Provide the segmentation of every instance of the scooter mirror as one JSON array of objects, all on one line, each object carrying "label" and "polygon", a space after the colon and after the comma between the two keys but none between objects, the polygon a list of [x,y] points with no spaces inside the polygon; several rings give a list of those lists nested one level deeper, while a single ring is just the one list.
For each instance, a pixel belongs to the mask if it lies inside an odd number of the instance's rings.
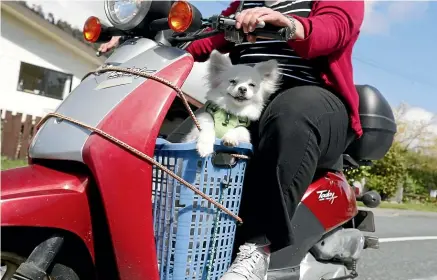
[{"label": "scooter mirror", "polygon": [[361,196],[359,200],[362,201],[365,206],[371,208],[375,208],[379,206],[381,202],[381,197],[377,192],[373,191],[368,191]]}]

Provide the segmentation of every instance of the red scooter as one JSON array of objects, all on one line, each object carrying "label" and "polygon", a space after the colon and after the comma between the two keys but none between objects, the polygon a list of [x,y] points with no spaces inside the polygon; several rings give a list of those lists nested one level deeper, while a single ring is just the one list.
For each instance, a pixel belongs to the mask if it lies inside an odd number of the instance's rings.
[{"label": "red scooter", "polygon": [[[29,166],[1,172],[1,229],[2,237],[1,260],[1,279],[122,279],[126,280],[219,279],[231,264],[236,226],[239,222],[238,212],[246,163],[251,150],[251,146],[225,147],[217,139],[214,155],[201,159],[197,154],[194,143],[177,143],[192,125],[192,117],[165,136],[175,116],[187,118],[189,114],[181,115],[181,108],[190,109],[185,100],[197,103],[179,90],[192,70],[193,58],[177,45],[223,32],[229,40],[238,41],[241,35],[234,29],[235,21],[232,17],[215,16],[204,20],[193,5],[180,1],[126,1],[120,4],[116,1],[105,1],[105,12],[114,27],[105,27],[96,16],[89,18],[84,27],[84,37],[91,42],[102,42],[117,34],[130,38],[120,45],[100,68],[86,76],[81,83],[62,103],[54,114],[49,114],[43,121],[29,148]],[[293,220],[295,231],[295,244],[272,254],[268,279],[337,280],[357,278],[356,264],[363,249],[378,248],[378,238],[362,234],[375,231],[372,211],[357,209],[356,200],[361,200],[367,207],[378,207],[381,198],[374,191],[360,194],[348,184],[342,172],[344,168],[355,168],[383,157],[391,146],[396,127],[391,109],[381,93],[371,86],[357,86],[360,96],[360,110],[364,133],[360,139],[351,141],[336,165],[321,171],[324,175],[314,179],[296,210]],[[272,36],[281,36],[281,31],[273,28],[260,28],[255,31]],[[210,31],[194,33],[207,27]]]}]

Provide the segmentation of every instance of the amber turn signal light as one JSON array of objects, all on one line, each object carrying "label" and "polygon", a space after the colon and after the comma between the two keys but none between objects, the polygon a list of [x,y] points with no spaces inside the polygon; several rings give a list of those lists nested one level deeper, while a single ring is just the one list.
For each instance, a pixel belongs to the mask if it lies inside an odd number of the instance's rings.
[{"label": "amber turn signal light", "polygon": [[193,19],[193,10],[191,6],[188,2],[184,1],[178,1],[174,2],[170,10],[168,18],[168,22],[169,26],[173,31],[178,32],[184,32],[189,29],[192,23]]},{"label": "amber turn signal light", "polygon": [[100,35],[102,30],[102,26],[100,21],[97,17],[93,16],[90,16],[86,21],[83,28],[83,35],[85,40],[89,42],[93,43],[97,41]]}]

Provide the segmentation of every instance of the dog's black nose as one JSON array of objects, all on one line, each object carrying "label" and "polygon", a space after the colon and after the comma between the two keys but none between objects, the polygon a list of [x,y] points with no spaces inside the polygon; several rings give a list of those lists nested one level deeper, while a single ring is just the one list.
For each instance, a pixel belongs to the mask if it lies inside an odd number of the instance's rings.
[{"label": "dog's black nose", "polygon": [[240,86],[238,89],[239,93],[244,94],[247,92],[247,88],[243,86]]}]

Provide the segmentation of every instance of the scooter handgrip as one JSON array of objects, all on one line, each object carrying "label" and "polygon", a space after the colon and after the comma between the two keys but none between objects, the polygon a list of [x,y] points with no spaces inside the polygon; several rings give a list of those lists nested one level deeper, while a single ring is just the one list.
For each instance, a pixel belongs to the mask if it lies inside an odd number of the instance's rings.
[{"label": "scooter handgrip", "polygon": [[258,23],[257,24],[256,29],[263,28],[266,26],[265,22],[263,21]]},{"label": "scooter handgrip", "polygon": [[286,36],[285,28],[278,27],[268,24],[261,24],[261,23],[258,25],[264,25],[264,27],[262,28],[256,28],[254,32],[250,32],[249,34],[254,35],[258,37],[262,37],[275,40],[285,40]]}]

